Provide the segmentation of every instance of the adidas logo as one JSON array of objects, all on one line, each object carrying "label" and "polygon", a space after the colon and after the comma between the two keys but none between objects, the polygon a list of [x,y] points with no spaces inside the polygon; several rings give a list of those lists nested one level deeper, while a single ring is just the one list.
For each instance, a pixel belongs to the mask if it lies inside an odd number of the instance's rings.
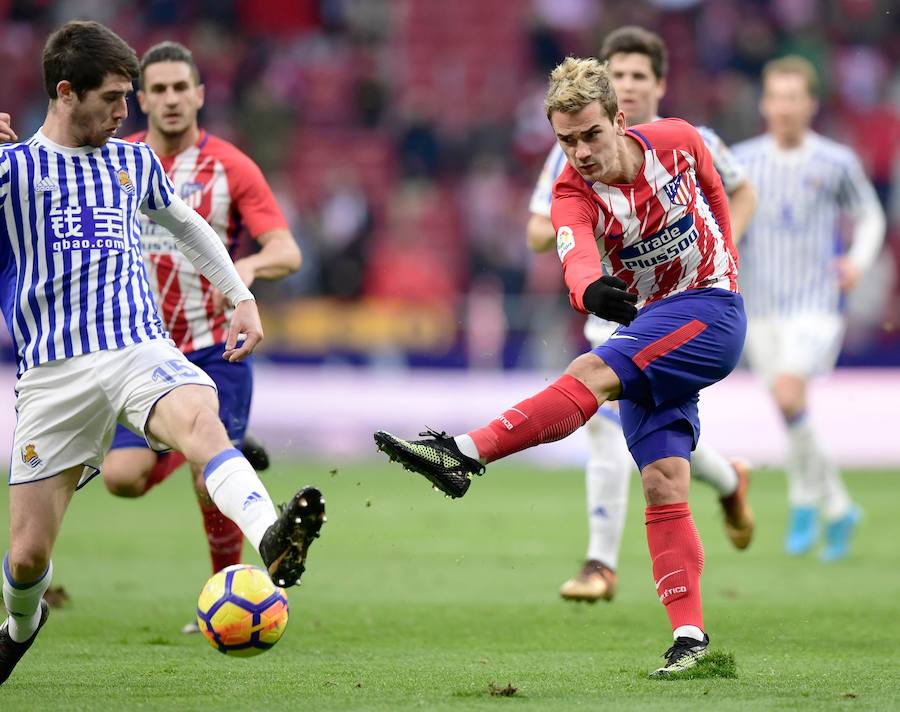
[{"label": "adidas logo", "polygon": [[34,188],[35,192],[48,192],[53,191],[58,189],[58,187],[55,183],[49,176],[45,176],[39,181],[35,184]]},{"label": "adidas logo", "polygon": [[247,497],[243,503],[242,507],[242,511],[244,511],[254,504],[264,501],[264,498],[258,493],[254,491]]}]

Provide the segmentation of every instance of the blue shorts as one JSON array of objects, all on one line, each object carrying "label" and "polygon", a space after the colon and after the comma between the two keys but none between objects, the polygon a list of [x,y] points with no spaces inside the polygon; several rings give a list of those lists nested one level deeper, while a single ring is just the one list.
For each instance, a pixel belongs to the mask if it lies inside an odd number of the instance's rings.
[{"label": "blue shorts", "polygon": [[592,350],[611,367],[621,382],[620,417],[628,446],[639,468],[664,457],[678,456],[689,460],[700,433],[698,410],[699,390],[719,381],[731,372],[739,360],[746,332],[746,318],[741,295],[725,290],[712,288],[687,291],[646,306],[629,326],[619,328],[604,344]]},{"label": "blue shorts", "polygon": [[[226,428],[229,437],[235,445],[240,445],[243,441],[247,426],[252,396],[253,379],[250,358],[233,364],[223,360],[224,344],[219,344],[186,354],[188,360],[199,367],[211,377],[217,387],[219,406],[219,416]],[[144,438],[121,425],[117,425],[113,441],[110,449],[135,448],[150,449]]]}]

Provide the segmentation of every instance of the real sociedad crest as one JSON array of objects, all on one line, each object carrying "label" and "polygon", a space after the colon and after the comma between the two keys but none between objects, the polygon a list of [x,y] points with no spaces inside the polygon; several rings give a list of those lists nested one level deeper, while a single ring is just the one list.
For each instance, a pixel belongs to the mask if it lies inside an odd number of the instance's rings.
[{"label": "real sociedad crest", "polygon": [[28,443],[21,448],[20,452],[23,463],[34,469],[41,465],[42,461],[37,454],[35,443]]},{"label": "real sociedad crest", "polygon": [[129,195],[133,195],[135,191],[135,188],[127,171],[123,169],[119,169],[116,174],[120,188]]}]

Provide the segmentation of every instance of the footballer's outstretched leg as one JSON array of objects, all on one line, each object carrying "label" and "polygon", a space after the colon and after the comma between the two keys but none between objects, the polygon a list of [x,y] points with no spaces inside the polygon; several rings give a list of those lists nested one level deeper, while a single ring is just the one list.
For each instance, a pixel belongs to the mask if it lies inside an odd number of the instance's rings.
[{"label": "footballer's outstretched leg", "polygon": [[298,492],[288,503],[280,505],[280,513],[278,519],[265,532],[259,546],[259,552],[273,581],[278,585],[284,587],[298,584],[304,571],[308,550],[314,539],[319,537],[322,524],[326,521],[325,508],[325,501],[319,490],[313,487],[306,487]]},{"label": "footballer's outstretched leg", "polygon": [[233,521],[260,554],[275,582],[282,587],[297,584],[304,570],[308,548],[325,521],[324,499],[317,489],[309,486],[297,493],[292,500],[277,511],[265,487],[250,464],[240,451],[233,448],[219,416],[215,392],[202,386],[190,384],[175,389],[156,402],[146,429],[157,438],[184,453],[189,462],[201,466],[203,478],[210,498],[224,515]]},{"label": "footballer's outstretched leg", "polygon": [[542,391],[510,408],[486,425],[456,438],[430,430],[421,434],[425,440],[407,441],[383,431],[376,432],[374,437],[378,448],[410,470],[423,475],[438,489],[453,498],[463,497],[469,487],[471,474],[483,475],[484,465],[538,444],[560,440],[584,425],[597,410],[600,403],[597,396],[577,376],[596,384],[599,392],[614,393],[619,387],[617,377],[602,361],[592,354],[584,354],[571,364],[566,374]]},{"label": "footballer's outstretched leg", "polygon": [[463,497],[470,486],[470,475],[482,475],[485,469],[479,461],[462,453],[453,438],[448,436],[443,432],[439,433],[429,430],[420,434],[426,439],[413,441],[404,440],[384,431],[379,431],[374,434],[374,439],[379,450],[386,453],[392,461],[398,461],[405,469],[423,475],[440,491],[453,498]]}]

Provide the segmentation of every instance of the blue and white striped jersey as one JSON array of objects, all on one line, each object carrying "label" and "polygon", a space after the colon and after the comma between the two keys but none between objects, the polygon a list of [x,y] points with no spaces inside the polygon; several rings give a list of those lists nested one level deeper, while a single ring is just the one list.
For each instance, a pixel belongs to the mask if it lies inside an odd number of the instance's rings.
[{"label": "blue and white striped jersey", "polygon": [[[781,150],[768,133],[733,146],[734,154],[744,167],[758,194],[758,206],[740,245],[740,285],[749,317],[778,316],[814,312],[838,313],[842,302],[834,260],[845,251],[842,236],[842,212],[858,220],[883,213],[878,198],[855,154],[847,147],[810,131],[799,148],[789,151]],[[883,235],[867,233],[878,232],[877,218],[873,229],[863,231],[865,241],[874,241],[874,249],[860,250],[867,255],[863,262],[874,258]]]},{"label": "blue and white striped jersey", "polygon": [[167,337],[149,288],[141,254],[138,209],[149,212],[167,209],[173,197],[173,187],[149,146],[112,139],[103,148],[59,146],[39,132],[26,142],[0,146],[0,305],[15,346],[19,374],[38,364],[100,350],[121,348],[138,342]]},{"label": "blue and white striped jersey", "polygon": [[[545,161],[529,203],[529,211],[534,214],[550,217],[553,185],[566,166],[566,157],[559,143],[555,141]],[[696,127],[712,156],[714,165],[721,178],[726,193],[730,194],[743,183],[746,177],[743,169],[719,136],[713,130],[706,127]]]}]

